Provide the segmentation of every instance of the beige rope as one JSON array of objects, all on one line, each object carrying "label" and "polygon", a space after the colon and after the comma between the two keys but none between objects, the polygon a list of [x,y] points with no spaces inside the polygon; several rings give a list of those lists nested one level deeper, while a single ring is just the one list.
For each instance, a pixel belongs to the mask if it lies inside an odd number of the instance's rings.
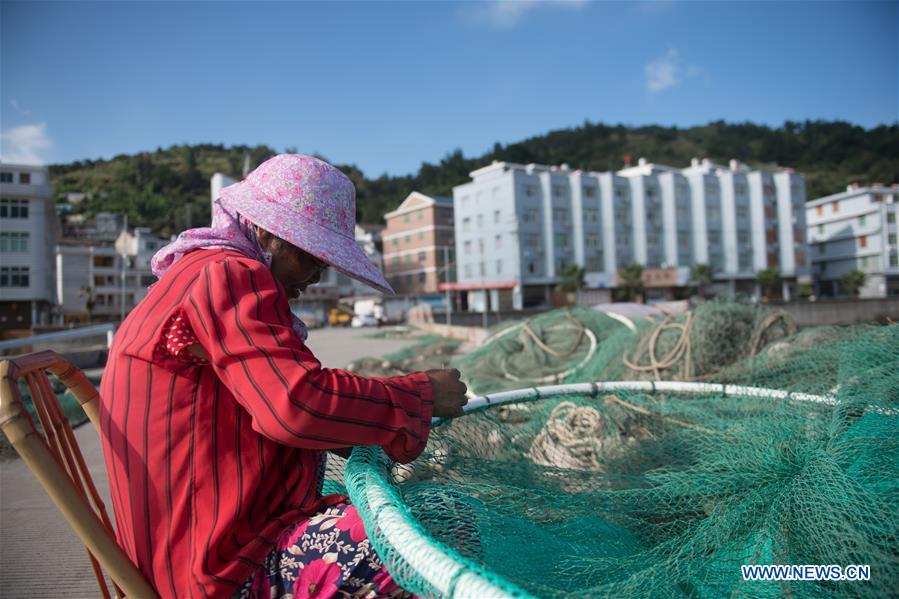
[{"label": "beige rope", "polygon": [[[668,369],[682,360],[681,378],[690,378],[692,371],[692,346],[690,338],[690,331],[692,323],[692,313],[688,312],[684,323],[675,322],[670,316],[665,318],[653,331],[648,339],[648,343],[641,340],[636,348],[633,360],[628,359],[626,354],[622,357],[626,366],[636,372],[652,372],[656,380],[662,380],[662,371]],[[681,329],[681,334],[677,342],[664,357],[658,358],[656,354],[657,343],[661,333],[668,329]],[[645,350],[648,354],[649,365],[642,365],[638,363]]]},{"label": "beige rope", "polygon": [[602,443],[601,438],[607,427],[602,415],[595,408],[584,406],[579,407],[571,401],[563,401],[554,408],[542,430],[538,433],[526,455],[536,464],[551,467],[595,471],[600,471],[604,469],[599,460],[602,453]]},{"label": "beige rope", "polygon": [[788,337],[796,332],[796,324],[792,317],[784,311],[779,310],[768,315],[759,325],[754,332],[750,344],[750,356],[755,356],[762,349],[761,342],[768,330],[774,326],[777,321],[782,321]]}]

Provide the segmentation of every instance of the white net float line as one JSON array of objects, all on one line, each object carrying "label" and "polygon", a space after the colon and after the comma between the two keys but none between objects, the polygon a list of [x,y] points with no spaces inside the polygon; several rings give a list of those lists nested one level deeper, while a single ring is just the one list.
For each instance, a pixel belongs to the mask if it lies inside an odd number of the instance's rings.
[{"label": "white net float line", "polygon": [[[443,597],[459,598],[536,599],[530,594],[506,581],[500,586],[489,579],[497,575],[487,572],[422,531],[421,527],[398,496],[387,491],[391,486],[379,464],[389,462],[380,448],[358,448],[346,466],[345,478],[349,496],[354,505],[365,505],[373,516],[375,531],[369,531],[369,536],[381,536],[404,563]],[[378,459],[369,459],[367,452],[375,452]]]}]

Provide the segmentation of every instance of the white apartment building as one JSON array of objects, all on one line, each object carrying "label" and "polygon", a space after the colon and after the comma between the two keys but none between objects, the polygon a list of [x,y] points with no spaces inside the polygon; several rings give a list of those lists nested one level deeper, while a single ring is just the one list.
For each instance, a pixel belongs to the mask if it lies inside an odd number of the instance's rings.
[{"label": "white apartment building", "polygon": [[56,299],[64,324],[78,324],[90,321],[118,321],[121,317],[124,302],[124,313],[128,313],[147,293],[147,288],[157,280],[151,271],[150,262],[154,254],[169,242],[153,235],[148,228],[137,227],[131,232],[121,231],[114,244],[85,240],[63,239],[56,247]]},{"label": "white apartment building", "polygon": [[641,160],[637,165],[615,172],[589,172],[558,166],[496,162],[471,173],[472,181],[454,188],[458,289],[468,289],[468,309],[482,310],[486,300],[491,308],[520,308],[545,303],[567,264],[585,267],[587,287],[616,288],[618,269],[633,262],[644,265],[644,284],[649,299],[668,297],[672,288],[686,287],[694,264],[710,264],[716,281],[731,293],[759,293],[755,280],[757,271],[775,266],[783,279],[783,297],[795,295],[797,282],[808,279],[804,230],[804,180],[789,169],[778,172],[755,171],[733,160],[727,167],[696,159],[684,170]]},{"label": "white apartment building", "polygon": [[58,234],[58,226],[47,167],[0,163],[0,336],[19,335],[30,330],[34,325],[50,324],[54,299],[54,271],[53,250]]},{"label": "white apartment building", "polygon": [[897,212],[899,208],[899,184],[890,187],[877,185],[868,187],[850,186],[843,192],[816,199],[807,203],[805,209],[813,275],[815,279],[818,294],[828,296],[843,294],[839,280],[850,271],[857,270],[867,274],[867,283],[860,291],[860,297],[876,297],[899,296],[899,246],[897,242]]}]

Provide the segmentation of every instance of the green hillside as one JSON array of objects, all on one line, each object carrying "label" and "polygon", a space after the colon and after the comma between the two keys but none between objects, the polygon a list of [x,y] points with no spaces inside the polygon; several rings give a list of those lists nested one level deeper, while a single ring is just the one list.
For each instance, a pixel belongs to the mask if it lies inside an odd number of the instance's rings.
[{"label": "green hillside", "polygon": [[[384,213],[395,208],[412,189],[428,194],[450,195],[453,186],[470,180],[467,173],[494,160],[549,164],[569,163],[570,167],[601,171],[620,169],[625,154],[675,166],[687,166],[692,157],[705,157],[720,163],[734,158],[754,166],[790,166],[806,176],[808,199],[842,191],[849,182],[899,182],[899,124],[868,129],[844,122],[788,122],[778,129],[749,123],[729,124],[720,121],[689,128],[651,126],[633,127],[586,123],[579,127],[554,131],[505,146],[497,143],[492,150],[479,157],[465,157],[460,150],[453,151],[437,164],[424,163],[417,173],[405,176],[369,178],[356,166],[336,163],[357,185],[357,219],[361,222],[381,222]],[[58,198],[69,192],[88,192],[91,196],[77,207],[89,215],[101,211],[128,212],[130,223],[150,227],[164,235],[209,222],[209,178],[217,171],[239,178],[247,154],[253,167],[277,151],[267,146],[230,146],[202,144],[178,145],[136,155],[119,155],[110,160],[88,160],[49,167]]]}]

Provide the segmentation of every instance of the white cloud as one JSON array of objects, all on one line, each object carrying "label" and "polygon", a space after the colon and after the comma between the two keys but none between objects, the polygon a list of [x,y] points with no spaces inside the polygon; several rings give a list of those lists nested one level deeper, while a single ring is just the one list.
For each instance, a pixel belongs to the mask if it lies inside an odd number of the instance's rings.
[{"label": "white cloud", "polygon": [[10,104],[14,110],[23,116],[31,116],[31,111],[26,109],[20,105],[17,99],[14,98],[10,100]]},{"label": "white cloud", "polygon": [[38,123],[11,128],[0,133],[0,158],[3,162],[35,165],[44,164],[41,153],[54,145],[46,132],[46,123]]},{"label": "white cloud", "polygon": [[700,76],[704,72],[699,66],[692,64],[685,65],[677,49],[672,48],[663,56],[648,63],[645,67],[646,86],[649,93],[654,94],[678,84],[684,77],[691,78]]},{"label": "white cloud", "polygon": [[510,29],[516,26],[527,13],[541,7],[571,9],[579,10],[587,5],[587,0],[492,0],[486,3],[478,2],[464,2],[460,11],[463,18],[473,24],[484,24],[497,29]]}]

